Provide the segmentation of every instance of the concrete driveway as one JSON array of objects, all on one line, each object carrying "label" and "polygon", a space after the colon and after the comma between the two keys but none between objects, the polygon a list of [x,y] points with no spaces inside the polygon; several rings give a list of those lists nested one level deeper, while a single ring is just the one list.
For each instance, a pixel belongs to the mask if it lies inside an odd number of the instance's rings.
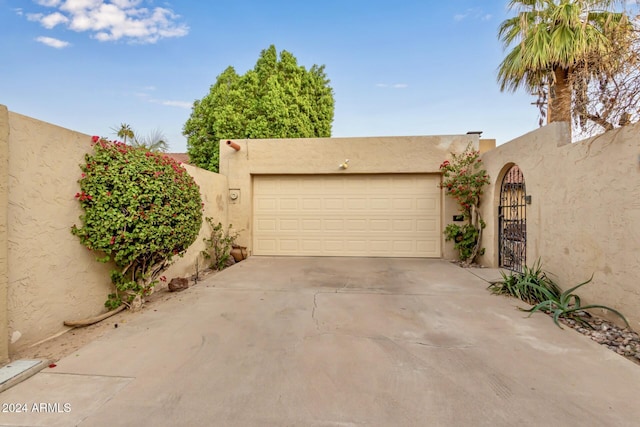
[{"label": "concrete driveway", "polygon": [[[28,403],[28,413],[0,413],[0,425],[165,426],[566,426],[637,426],[640,421],[640,367],[571,330],[559,330],[545,314],[527,318],[514,308],[517,301],[488,294],[485,282],[468,271],[443,260],[342,258],[287,258],[253,257],[210,278],[177,297],[145,313],[28,380],[0,394],[1,403]],[[34,413],[32,403],[52,403],[47,412]]]}]

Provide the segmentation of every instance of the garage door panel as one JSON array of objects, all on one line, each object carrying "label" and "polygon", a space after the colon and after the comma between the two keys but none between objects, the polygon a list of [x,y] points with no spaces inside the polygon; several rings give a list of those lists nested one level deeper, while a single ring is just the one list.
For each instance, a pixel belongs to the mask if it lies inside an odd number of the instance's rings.
[{"label": "garage door panel", "polygon": [[349,219],[345,220],[346,224],[348,230],[353,231],[355,231],[366,232],[368,228],[368,221],[364,219],[358,219]]},{"label": "garage door panel", "polygon": [[284,232],[291,231],[299,231],[299,221],[296,219],[280,219],[279,224],[279,230]]},{"label": "garage door panel", "polygon": [[346,200],[346,208],[348,211],[353,210],[364,210],[368,208],[368,203],[367,199],[363,198],[352,198]]},{"label": "garage door panel", "polygon": [[301,220],[302,224],[302,229],[306,231],[314,232],[321,231],[322,229],[322,221],[319,219],[303,219]]},{"label": "garage door panel", "polygon": [[375,219],[369,221],[371,231],[381,231],[388,232],[392,231],[390,228],[390,220],[384,219],[383,220],[379,219]]},{"label": "garage door panel", "polygon": [[254,176],[254,255],[364,256],[441,257],[441,251],[439,175],[419,175],[277,176]]},{"label": "garage door panel", "polygon": [[393,231],[399,232],[406,231],[417,231],[415,225],[416,221],[410,219],[406,219],[404,220],[393,220],[392,223],[392,227]]},{"label": "garage door panel", "polygon": [[325,198],[324,202],[324,206],[325,210],[333,210],[340,211],[344,210],[344,199],[342,198]]},{"label": "garage door panel", "polygon": [[344,231],[344,222],[346,222],[342,219],[325,219],[323,222],[323,230],[326,231]]},{"label": "garage door panel", "polygon": [[258,219],[256,222],[256,230],[258,233],[263,232],[276,231],[277,229],[277,220],[275,219]]},{"label": "garage door panel", "polygon": [[439,220],[435,219],[424,219],[416,221],[416,231],[421,232],[426,232],[439,233]]},{"label": "garage door panel", "polygon": [[424,240],[418,241],[416,242],[417,248],[418,251],[427,253],[432,252],[438,250],[439,246],[433,239],[429,240]]},{"label": "garage door panel", "polygon": [[361,240],[349,239],[344,242],[346,243],[345,248],[348,252],[362,252],[366,250],[366,244],[367,244],[366,240]]},{"label": "garage door panel", "polygon": [[393,200],[392,207],[393,205],[393,210],[397,211],[400,210],[413,211],[415,210],[414,203],[414,199],[410,198],[396,198]]},{"label": "garage door panel", "polygon": [[[297,212],[299,208],[298,200],[297,199],[289,198],[282,198],[278,200],[279,208],[282,211],[286,211],[288,210]],[[271,204],[274,205],[276,204]]]},{"label": "garage door panel", "polygon": [[370,209],[375,210],[388,210],[392,203],[390,198],[372,198],[374,199],[370,199]]},{"label": "garage door panel", "polygon": [[318,212],[322,210],[322,199],[320,198],[306,198],[302,199],[302,206],[301,210],[304,211],[316,211]]},{"label": "garage door panel", "polygon": [[255,205],[256,210],[260,212],[263,211],[277,211],[277,208],[278,204],[277,200],[278,199],[261,197],[256,199],[256,207]]},{"label": "garage door panel", "polygon": [[417,209],[421,211],[432,211],[436,209],[436,208],[439,204],[439,200],[435,197],[428,198],[424,197],[425,198],[417,198],[416,201]]},{"label": "garage door panel", "polygon": [[266,238],[259,238],[254,240],[254,252],[273,252],[278,249],[276,239],[270,238],[272,239]]},{"label": "garage door panel", "polygon": [[397,240],[393,241],[392,246],[393,251],[398,254],[408,254],[413,253],[415,248],[414,241],[409,239],[404,240]]}]

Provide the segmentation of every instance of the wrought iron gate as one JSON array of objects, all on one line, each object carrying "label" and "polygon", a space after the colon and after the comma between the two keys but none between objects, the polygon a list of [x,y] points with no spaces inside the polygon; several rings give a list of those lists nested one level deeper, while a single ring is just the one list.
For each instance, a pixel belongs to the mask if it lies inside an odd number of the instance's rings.
[{"label": "wrought iron gate", "polygon": [[523,268],[526,264],[526,194],[525,181],[522,173],[518,166],[514,164],[505,175],[502,181],[500,193],[500,201],[498,214],[499,222],[499,267],[522,273]]}]

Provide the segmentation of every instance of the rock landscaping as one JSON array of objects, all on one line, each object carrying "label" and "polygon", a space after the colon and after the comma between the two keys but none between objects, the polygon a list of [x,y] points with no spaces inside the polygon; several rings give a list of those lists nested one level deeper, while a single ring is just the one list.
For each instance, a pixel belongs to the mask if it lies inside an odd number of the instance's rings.
[{"label": "rock landscaping", "polygon": [[636,332],[627,329],[623,329],[613,323],[603,319],[595,317],[585,319],[594,329],[585,327],[572,319],[561,318],[560,322],[565,325],[590,338],[596,342],[640,365],[640,335]]}]

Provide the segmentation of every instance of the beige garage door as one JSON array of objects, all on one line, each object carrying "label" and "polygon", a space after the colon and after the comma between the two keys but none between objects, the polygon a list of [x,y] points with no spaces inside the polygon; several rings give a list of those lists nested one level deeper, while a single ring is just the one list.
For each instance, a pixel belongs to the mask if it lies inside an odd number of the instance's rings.
[{"label": "beige garage door", "polygon": [[345,256],[416,257],[441,257],[440,202],[439,175],[411,174],[387,175],[320,175],[254,176],[253,251],[254,255]]}]

